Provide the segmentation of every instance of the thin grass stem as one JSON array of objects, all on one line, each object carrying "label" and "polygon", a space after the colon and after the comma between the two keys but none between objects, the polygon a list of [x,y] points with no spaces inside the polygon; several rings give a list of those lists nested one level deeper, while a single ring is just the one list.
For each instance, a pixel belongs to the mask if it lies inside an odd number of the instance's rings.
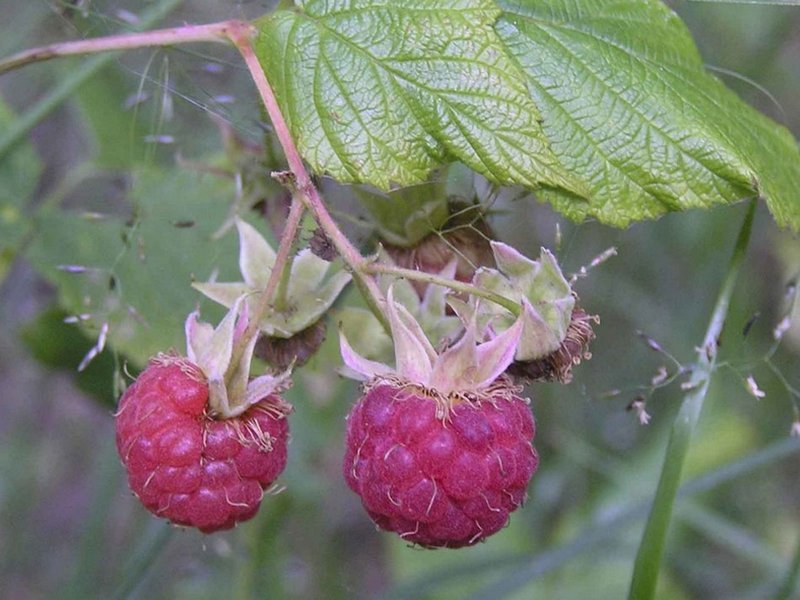
[{"label": "thin grass stem", "polygon": [[683,467],[717,361],[717,348],[740,269],[749,242],[755,212],[756,200],[751,200],[737,239],[732,256],[703,341],[698,350],[698,359],[688,383],[689,391],[685,397],[673,424],[657,489],[636,558],[628,598],[632,600],[650,600],[654,598],[667,535],[672,516],[675,499],[680,483]]}]

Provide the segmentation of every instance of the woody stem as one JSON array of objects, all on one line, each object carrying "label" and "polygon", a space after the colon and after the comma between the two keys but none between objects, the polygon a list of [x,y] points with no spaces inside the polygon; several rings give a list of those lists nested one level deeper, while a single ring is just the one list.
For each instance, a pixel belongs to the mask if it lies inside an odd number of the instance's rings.
[{"label": "woody stem", "polygon": [[230,43],[229,31],[249,27],[246,23],[234,20],[202,25],[189,25],[152,31],[113,35],[91,39],[57,43],[38,47],[20,52],[0,61],[0,74],[17,69],[29,64],[66,56],[95,54],[112,51],[150,47],[168,46],[178,44],[194,42],[207,42]]}]

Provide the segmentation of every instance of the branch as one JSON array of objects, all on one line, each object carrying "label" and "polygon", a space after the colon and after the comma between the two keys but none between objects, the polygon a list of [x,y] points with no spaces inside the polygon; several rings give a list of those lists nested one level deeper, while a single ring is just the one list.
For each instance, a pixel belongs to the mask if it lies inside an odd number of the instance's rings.
[{"label": "branch", "polygon": [[521,313],[520,305],[499,294],[456,280],[447,278],[426,272],[379,263],[370,262],[363,265],[361,269],[367,273],[377,273],[389,275],[446,287],[455,291],[472,295],[491,301],[507,309],[516,317]]},{"label": "branch", "polygon": [[[302,218],[306,206],[293,195],[292,202],[276,255],[265,289],[260,293],[258,303],[252,314],[248,316],[248,323],[242,336],[237,341],[232,350],[230,365],[238,365],[250,340],[259,333],[260,323],[264,317],[273,306],[275,293],[286,272],[291,270],[291,252]],[[233,371],[229,375],[233,375]]]},{"label": "branch", "polygon": [[241,27],[240,22],[233,21],[201,25],[189,25],[152,31],[121,34],[83,40],[56,43],[27,50],[13,55],[0,62],[0,75],[35,62],[41,62],[55,58],[70,56],[95,54],[128,49],[169,46],[177,44],[196,42],[207,42],[230,43],[228,32],[230,28]]},{"label": "branch", "polygon": [[241,27],[229,29],[229,36],[243,57],[260,95],[265,108],[272,123],[277,138],[282,147],[290,169],[295,177],[297,192],[320,226],[329,237],[344,261],[352,272],[354,281],[364,296],[367,305],[389,332],[389,326],[383,307],[385,299],[375,279],[364,274],[363,269],[366,260],[342,232],[329,213],[307,171],[281,111],[274,93],[254,52],[252,42],[256,29],[243,22]]},{"label": "branch", "polygon": [[[39,122],[68,98],[77,88],[111,62],[116,57],[114,53],[95,56],[62,78],[54,89],[28,109],[0,134],[0,159]],[[182,0],[162,0],[144,12],[135,28],[143,30],[152,27],[172,11],[182,4]]]}]

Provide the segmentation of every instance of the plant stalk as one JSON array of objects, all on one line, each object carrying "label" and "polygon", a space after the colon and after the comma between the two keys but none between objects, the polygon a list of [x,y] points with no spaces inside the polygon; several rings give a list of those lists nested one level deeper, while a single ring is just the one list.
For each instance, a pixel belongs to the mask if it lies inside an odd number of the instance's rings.
[{"label": "plant stalk", "polygon": [[189,25],[152,31],[145,31],[126,34],[119,34],[89,39],[56,43],[25,50],[0,61],[0,75],[33,63],[61,57],[102,53],[113,51],[151,47],[159,47],[192,42],[208,42],[231,43],[226,32],[235,21],[228,21],[202,25]]},{"label": "plant stalk", "polygon": [[[236,342],[232,350],[230,365],[238,365],[250,340],[258,334],[261,320],[274,305],[274,297],[277,290],[286,273],[291,269],[291,257],[293,245],[306,207],[294,194],[293,196],[290,209],[277,251],[275,261],[270,272],[265,289],[259,295],[259,300],[252,314],[248,316],[248,323],[242,336]],[[234,376],[235,368],[225,375]]]},{"label": "plant stalk", "polygon": [[297,194],[312,214],[319,225],[331,240],[342,258],[352,272],[354,281],[363,294],[368,306],[388,332],[389,326],[383,307],[385,299],[375,279],[364,274],[363,267],[366,260],[345,236],[331,216],[322,200],[307,171],[278,104],[277,99],[255,54],[252,43],[255,32],[254,28],[243,23],[241,27],[229,30],[228,34],[242,56],[254,81],[295,180]]},{"label": "plant stalk", "polygon": [[790,600],[797,597],[796,595],[800,588],[800,538],[799,536],[792,559],[789,565],[782,584],[775,596],[775,600]]},{"label": "plant stalk", "polygon": [[464,282],[421,271],[399,267],[382,263],[368,262],[361,267],[364,272],[369,273],[385,274],[408,279],[446,287],[456,291],[480,297],[495,303],[507,309],[515,316],[519,316],[521,310],[518,304],[500,295]]},{"label": "plant stalk", "polygon": [[157,562],[158,558],[173,537],[176,527],[158,521],[151,526],[138,542],[138,546],[133,551],[132,555],[125,565],[122,571],[121,581],[112,595],[112,600],[123,600],[129,598],[137,587],[146,577]]},{"label": "plant stalk", "polygon": [[681,473],[717,360],[717,347],[727,315],[730,302],[751,234],[756,204],[756,200],[751,200],[742,226],[702,344],[698,351],[698,359],[689,381],[691,391],[685,396],[672,428],[658,485],[635,562],[628,598],[632,600],[652,600],[655,596],[656,587],[675,499],[680,483]]},{"label": "plant stalk", "polygon": [[[277,288],[275,292],[274,299],[272,304],[275,310],[282,311],[287,308],[287,299],[292,270],[291,265],[287,264],[283,269],[281,275]],[[305,209],[305,204],[300,203]]]}]

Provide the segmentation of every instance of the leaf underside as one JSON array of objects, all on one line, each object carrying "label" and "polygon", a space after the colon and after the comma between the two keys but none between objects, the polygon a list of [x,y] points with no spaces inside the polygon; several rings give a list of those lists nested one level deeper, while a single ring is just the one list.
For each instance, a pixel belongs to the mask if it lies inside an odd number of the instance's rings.
[{"label": "leaf underside", "polygon": [[369,183],[384,189],[424,181],[433,167],[459,160],[493,181],[535,189],[561,213],[575,220],[591,218],[616,226],[678,210],[708,207],[756,196],[764,199],[779,225],[800,230],[800,154],[793,135],[743,102],[705,69],[686,26],[661,0],[460,0],[456,2],[440,0],[309,0],[260,20],[257,51],[300,150],[313,169],[345,182]]}]

